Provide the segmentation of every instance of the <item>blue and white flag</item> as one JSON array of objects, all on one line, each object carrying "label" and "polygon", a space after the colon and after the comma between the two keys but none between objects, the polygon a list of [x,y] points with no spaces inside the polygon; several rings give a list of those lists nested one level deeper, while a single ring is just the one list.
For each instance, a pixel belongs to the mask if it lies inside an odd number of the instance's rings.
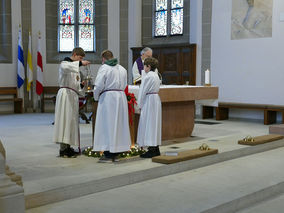
[{"label": "blue and white flag", "polygon": [[17,87],[20,88],[21,88],[21,87],[24,83],[25,78],[24,61],[23,49],[22,40],[22,34],[21,27],[19,28],[18,45],[18,60],[17,77]]}]

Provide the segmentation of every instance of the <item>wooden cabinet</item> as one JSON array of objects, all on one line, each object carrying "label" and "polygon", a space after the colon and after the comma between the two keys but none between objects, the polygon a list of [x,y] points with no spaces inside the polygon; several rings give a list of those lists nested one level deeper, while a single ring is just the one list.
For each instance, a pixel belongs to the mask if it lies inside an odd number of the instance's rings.
[{"label": "wooden cabinet", "polygon": [[[171,84],[182,85],[188,82],[190,86],[191,85],[196,85],[196,44],[188,44],[182,45],[178,45],[160,46],[148,46],[153,49],[153,56],[159,60],[159,71],[162,76],[163,84],[167,84],[167,85]],[[131,48],[133,53],[133,63],[140,55],[141,50],[145,47],[135,47]]]}]

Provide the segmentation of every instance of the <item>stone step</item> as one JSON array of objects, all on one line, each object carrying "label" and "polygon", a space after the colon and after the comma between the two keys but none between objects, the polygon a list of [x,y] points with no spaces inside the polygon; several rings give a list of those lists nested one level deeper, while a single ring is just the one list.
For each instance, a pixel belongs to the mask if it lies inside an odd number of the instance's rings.
[{"label": "stone step", "polygon": [[214,155],[203,157],[198,159],[194,159],[189,161],[185,161],[174,164],[166,165],[161,165],[156,167],[109,177],[90,181],[86,182],[78,177],[78,183],[67,186],[62,187],[58,187],[54,189],[49,190],[31,194],[27,194],[25,197],[26,205],[26,209],[28,209],[70,199],[77,198],[83,196],[100,192],[124,186],[158,178],[191,170],[226,161],[250,155],[282,147],[284,147],[284,139],[277,141],[259,145],[251,147],[246,147],[235,150],[224,152]]},{"label": "stone step", "polygon": [[[33,209],[27,210],[27,213],[49,212],[51,213],[60,212],[64,213],[71,212],[112,212],[114,208],[116,212],[135,213],[149,212],[162,213],[166,212],[217,213],[223,213],[236,212],[256,204],[262,201],[273,198],[284,192],[284,172],[282,169],[284,148],[276,149],[215,164],[205,167],[142,182],[93,194],[75,199],[67,200]],[[283,206],[279,209],[258,212],[283,212]]]},{"label": "stone step", "polygon": [[[254,192],[238,198],[222,204],[204,211],[201,212],[204,213],[225,213],[232,212],[241,211],[251,206],[256,205],[262,202],[266,201],[270,199],[278,196],[284,193],[284,181],[277,183],[277,184],[266,187]],[[271,211],[266,211],[269,212],[273,212]]]},{"label": "stone step", "polygon": [[270,212],[276,213],[279,212],[279,213],[283,212],[284,194],[280,194],[280,195],[275,197],[271,197],[268,199],[262,202],[260,202],[254,205],[252,205],[248,208],[246,208],[240,211],[237,212],[240,213],[253,213]]}]

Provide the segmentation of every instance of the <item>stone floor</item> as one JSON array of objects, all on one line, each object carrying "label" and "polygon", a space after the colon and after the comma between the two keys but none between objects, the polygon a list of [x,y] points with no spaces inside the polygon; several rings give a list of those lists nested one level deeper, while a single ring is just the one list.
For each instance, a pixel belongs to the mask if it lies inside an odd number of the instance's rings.
[{"label": "stone floor", "polygon": [[[277,149],[266,147],[266,153],[255,149],[248,150],[246,146],[238,145],[236,141],[248,135],[255,136],[268,134],[268,126],[263,125],[261,121],[248,121],[234,120],[218,122],[211,120],[205,120],[210,123],[205,123],[198,119],[191,138],[180,140],[170,141],[167,146],[162,146],[160,151],[184,150],[198,148],[203,142],[214,148],[218,148],[220,155],[219,159],[208,158],[207,161],[190,161],[172,166],[153,163],[149,159],[137,160],[131,160],[121,163],[102,164],[98,163],[98,159],[81,156],[75,159],[66,159],[58,158],[58,145],[52,143],[53,126],[51,124],[53,120],[53,113],[38,114],[0,115],[0,136],[7,153],[7,163],[13,171],[22,176],[23,180],[27,207],[27,213],[42,212],[110,212],[125,212],[198,212],[206,211],[213,212],[216,207],[226,204],[233,212],[242,208],[230,207],[228,202],[239,199],[276,184],[284,181],[284,169],[280,170],[284,158],[282,144]],[[91,124],[85,124],[80,124],[81,142],[83,147],[91,146]],[[238,153],[238,157],[233,157],[228,162],[225,153],[233,154]],[[250,151],[252,155],[247,156],[244,151]],[[196,165],[189,169],[191,163]],[[216,212],[221,212],[219,208]],[[37,208],[30,207],[42,206]]]}]

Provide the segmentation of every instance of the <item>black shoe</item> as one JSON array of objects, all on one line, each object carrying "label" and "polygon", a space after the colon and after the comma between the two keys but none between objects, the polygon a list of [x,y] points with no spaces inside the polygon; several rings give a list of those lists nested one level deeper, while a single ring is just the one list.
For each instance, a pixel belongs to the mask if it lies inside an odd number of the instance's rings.
[{"label": "black shoe", "polygon": [[141,158],[151,158],[157,156],[159,156],[160,155],[159,146],[154,146],[156,147],[149,147],[147,152],[143,154],[140,155]]},{"label": "black shoe", "polygon": [[74,153],[75,155],[79,155],[82,154],[78,151],[75,151],[74,149],[70,147],[69,149],[68,147],[69,151],[69,152]]},{"label": "black shoe", "polygon": [[108,151],[104,151],[104,155],[99,159],[99,162],[106,163],[115,162],[119,162],[119,153],[111,153]]},{"label": "black shoe", "polygon": [[113,159],[105,156],[103,155],[99,160],[98,162],[101,163],[112,163],[113,161]]},{"label": "black shoe", "polygon": [[60,150],[59,155],[59,157],[65,157],[72,158],[76,158],[79,153],[75,151],[74,150],[74,149],[70,147],[64,150]]}]

